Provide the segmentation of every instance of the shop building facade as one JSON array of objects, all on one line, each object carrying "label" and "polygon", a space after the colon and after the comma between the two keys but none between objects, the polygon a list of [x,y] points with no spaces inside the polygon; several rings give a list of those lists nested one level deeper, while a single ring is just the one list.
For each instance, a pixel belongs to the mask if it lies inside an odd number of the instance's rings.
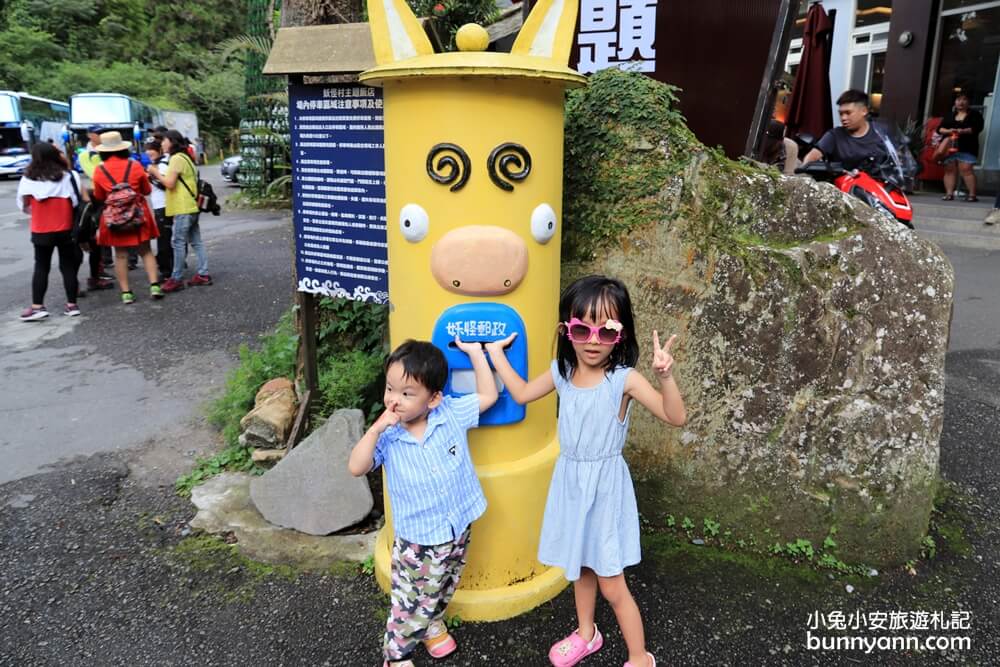
[{"label": "shop building facade", "polygon": [[[980,136],[980,159],[977,168],[985,185],[995,188],[1000,184],[1000,8],[1000,0],[821,0],[826,12],[836,11],[830,76],[833,99],[844,89],[857,88],[869,93],[874,113],[904,128],[908,122],[923,123],[948,114],[957,92],[968,93],[973,108],[982,113],[986,125]],[[785,68],[793,74],[801,57],[802,44],[801,35],[805,14],[813,0],[802,0]]]}]

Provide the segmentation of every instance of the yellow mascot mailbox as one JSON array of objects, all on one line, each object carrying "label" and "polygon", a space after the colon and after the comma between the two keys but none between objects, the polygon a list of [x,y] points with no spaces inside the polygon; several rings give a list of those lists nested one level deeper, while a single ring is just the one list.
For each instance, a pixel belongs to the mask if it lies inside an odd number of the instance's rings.
[{"label": "yellow mascot mailbox", "polygon": [[[446,392],[458,395],[475,391],[470,361],[452,343],[456,334],[465,340],[491,341],[519,333],[507,354],[522,377],[540,373],[551,361],[558,312],[563,154],[564,89],[584,84],[585,78],[567,67],[577,13],[577,0],[539,0],[509,54],[485,52],[489,40],[485,29],[472,23],[462,27],[456,37],[459,52],[436,54],[405,0],[369,0],[368,9],[377,66],[361,74],[360,81],[384,87],[386,202],[388,226],[390,329],[393,347],[410,338],[431,340],[443,350],[451,367]],[[553,597],[566,585],[561,570],[545,567],[536,560],[541,520],[551,473],[558,451],[554,394],[525,408],[502,389],[497,404],[481,416],[480,427],[469,432],[470,448],[489,508],[474,525],[468,563],[449,612],[468,620],[493,620],[515,616]],[[387,520],[376,545],[376,575],[381,586],[388,591],[392,537],[391,512],[386,495]]]}]

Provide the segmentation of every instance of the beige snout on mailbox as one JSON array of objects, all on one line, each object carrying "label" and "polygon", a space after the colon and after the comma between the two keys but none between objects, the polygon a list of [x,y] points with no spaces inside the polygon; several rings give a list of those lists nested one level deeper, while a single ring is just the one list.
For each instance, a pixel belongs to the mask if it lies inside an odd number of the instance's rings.
[{"label": "beige snout on mailbox", "polygon": [[498,227],[470,225],[451,230],[436,242],[431,253],[431,273],[442,288],[454,293],[472,296],[493,296],[506,294],[516,289],[526,275],[528,267],[528,252],[525,242],[512,231]]}]

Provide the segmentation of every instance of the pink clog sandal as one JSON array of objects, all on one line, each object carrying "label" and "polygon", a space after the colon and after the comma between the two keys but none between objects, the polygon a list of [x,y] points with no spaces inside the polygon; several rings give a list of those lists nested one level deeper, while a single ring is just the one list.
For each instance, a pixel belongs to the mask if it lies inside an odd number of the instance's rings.
[{"label": "pink clog sandal", "polygon": [[[648,657],[650,662],[650,667],[656,667],[656,662],[655,658],[652,654],[647,652]],[[623,667],[634,667],[634,665],[630,662],[626,662]]]},{"label": "pink clog sandal", "polygon": [[586,657],[598,651],[603,645],[603,637],[595,625],[594,637],[588,642],[582,639],[578,630],[574,630],[571,634],[551,647],[549,654],[549,660],[554,667],[570,667],[577,664]]}]

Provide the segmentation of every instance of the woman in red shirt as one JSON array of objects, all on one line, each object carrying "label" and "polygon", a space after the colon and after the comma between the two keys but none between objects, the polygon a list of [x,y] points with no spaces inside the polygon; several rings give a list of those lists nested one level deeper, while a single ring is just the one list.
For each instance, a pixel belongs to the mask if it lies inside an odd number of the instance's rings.
[{"label": "woman in red shirt", "polygon": [[151,183],[141,164],[130,158],[131,144],[123,140],[119,132],[106,132],[100,135],[101,145],[96,148],[103,162],[94,170],[93,179],[94,198],[98,201],[106,201],[114,186],[127,180],[130,187],[137,194],[144,220],[139,227],[124,231],[108,229],[106,222],[107,209],[102,214],[97,235],[97,244],[107,246],[113,246],[115,250],[115,274],[121,290],[122,303],[131,304],[136,300],[129,286],[128,273],[128,248],[137,248],[149,280],[151,298],[160,299],[165,295],[159,285],[156,261],[151,249],[150,240],[159,236],[156,224],[145,197],[151,193]]},{"label": "woman in red shirt", "polygon": [[49,317],[44,303],[53,252],[58,251],[60,268],[66,294],[65,316],[78,316],[80,312],[76,302],[78,294],[77,272],[79,268],[81,254],[72,237],[73,210],[78,202],[80,190],[78,177],[69,170],[67,162],[56,147],[46,142],[38,142],[31,148],[31,161],[19,183],[17,201],[20,210],[30,215],[31,240],[34,246],[35,263],[32,284],[32,304],[20,314],[21,321],[37,321]]}]

